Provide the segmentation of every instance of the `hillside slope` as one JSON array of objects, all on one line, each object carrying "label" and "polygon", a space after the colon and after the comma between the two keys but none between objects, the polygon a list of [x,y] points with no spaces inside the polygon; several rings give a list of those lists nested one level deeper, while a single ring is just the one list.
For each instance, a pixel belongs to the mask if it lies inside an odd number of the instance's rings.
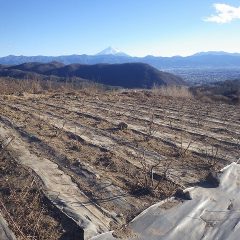
[{"label": "hillside slope", "polygon": [[178,85],[183,84],[183,80],[181,78],[169,73],[159,71],[156,69],[146,64],[140,63],[127,63],[125,64],[112,64],[114,65],[106,64],[86,65],[82,65],[78,64],[70,65],[47,72],[48,74],[60,76],[76,76],[95,81],[103,84],[110,85],[119,86],[129,88],[151,88],[154,84],[161,85],[171,85],[176,84]]},{"label": "hillside slope", "polygon": [[4,72],[9,74],[12,72],[20,71],[23,72],[33,72],[39,74],[48,76],[52,75],[60,77],[79,77],[85,79],[91,80],[95,82],[107,85],[115,86],[119,86],[127,88],[150,88],[155,85],[183,85],[184,81],[179,77],[172,74],[160,71],[153,67],[147,64],[139,63],[113,64],[106,64],[86,65],[78,64],[64,65],[60,63],[53,62],[45,64],[39,63],[26,63],[1,69],[0,70],[0,75],[3,75]]},{"label": "hillside slope", "polygon": [[234,104],[239,104],[240,102],[240,79],[235,79],[237,80],[229,80],[221,82],[216,82],[209,84],[207,84],[190,88],[190,89],[195,96],[201,99],[206,99],[204,100],[210,99],[215,101],[219,101]]}]

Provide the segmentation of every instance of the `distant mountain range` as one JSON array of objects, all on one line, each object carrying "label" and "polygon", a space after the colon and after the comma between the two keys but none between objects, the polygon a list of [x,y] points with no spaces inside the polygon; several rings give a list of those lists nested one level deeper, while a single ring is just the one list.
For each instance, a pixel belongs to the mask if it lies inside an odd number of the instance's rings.
[{"label": "distant mountain range", "polygon": [[33,62],[29,63],[24,63],[19,65],[9,66],[0,65],[0,76],[5,77],[9,77],[25,79],[32,79],[39,78],[41,79],[58,78],[57,81],[66,79],[74,77],[84,80],[90,80],[95,82],[101,84],[112,86],[117,86],[127,88],[151,88],[155,85],[181,85],[185,83],[181,78],[170,73],[162,72],[151,66],[147,64],[141,63],[110,64],[97,64],[93,65],[77,64],[64,65],[63,63],[56,62],[46,63],[42,63]]},{"label": "distant mountain range", "polygon": [[240,53],[230,53],[222,51],[209,51],[205,52],[200,52],[193,55],[194,56],[203,56],[210,55],[221,56],[225,56],[223,55],[228,56],[240,56]]},{"label": "distant mountain range", "polygon": [[178,56],[170,57],[157,57],[153,56],[139,57],[133,57],[126,54],[110,47],[106,49],[95,55],[78,55],[56,56],[16,56],[12,55],[0,58],[0,64],[10,65],[14,65],[29,62],[39,62],[46,63],[54,61],[60,62],[64,64],[73,64],[77,63],[82,64],[93,64],[106,63],[113,64],[128,63],[139,62],[148,64],[159,69],[184,68],[228,68],[235,67],[240,68],[240,53],[213,52],[204,52],[195,54],[191,56],[185,57]]}]

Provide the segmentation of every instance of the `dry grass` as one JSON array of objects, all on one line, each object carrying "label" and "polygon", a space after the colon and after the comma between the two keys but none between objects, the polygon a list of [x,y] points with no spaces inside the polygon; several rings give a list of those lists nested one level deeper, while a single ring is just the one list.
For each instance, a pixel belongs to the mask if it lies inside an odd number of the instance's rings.
[{"label": "dry grass", "polygon": [[88,94],[96,94],[104,92],[107,88],[102,85],[96,84],[97,83],[87,82],[82,82],[78,80],[74,79],[68,79],[65,81],[57,82],[59,81],[45,80],[34,79],[32,80],[25,80],[10,78],[0,78],[0,84],[1,86],[0,91],[0,95],[12,95],[12,94],[21,96],[25,93],[29,93],[36,94],[40,93],[56,91],[67,92],[72,91],[83,90]]},{"label": "dry grass", "polygon": [[0,93],[2,95],[17,94],[19,95],[24,93],[25,92],[33,93],[37,93],[43,90],[44,88],[43,83],[37,80],[18,80],[10,78],[0,78],[0,82],[1,86]]},{"label": "dry grass", "polygon": [[182,86],[154,86],[153,88],[153,92],[156,94],[167,97],[182,98],[190,99],[194,97],[193,96],[191,92],[190,92],[188,87]]}]

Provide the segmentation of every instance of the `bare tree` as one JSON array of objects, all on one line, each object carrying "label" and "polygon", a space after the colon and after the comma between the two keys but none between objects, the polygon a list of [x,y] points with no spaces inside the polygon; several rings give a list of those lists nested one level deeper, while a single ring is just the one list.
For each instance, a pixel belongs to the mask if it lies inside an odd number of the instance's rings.
[{"label": "bare tree", "polygon": [[206,146],[205,152],[205,156],[207,160],[207,162],[211,169],[216,169],[216,166],[218,162],[219,154],[219,146],[210,145],[212,146],[211,147],[209,150]]},{"label": "bare tree", "polygon": [[5,140],[0,141],[0,153],[1,155],[10,144],[14,139],[14,137],[9,136],[4,139]]}]

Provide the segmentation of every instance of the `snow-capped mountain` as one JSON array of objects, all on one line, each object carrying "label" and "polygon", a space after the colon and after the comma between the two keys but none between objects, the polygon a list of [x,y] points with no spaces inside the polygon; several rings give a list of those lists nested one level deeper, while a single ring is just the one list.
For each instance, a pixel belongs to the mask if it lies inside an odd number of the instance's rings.
[{"label": "snow-capped mountain", "polygon": [[109,47],[96,54],[97,55],[108,55],[123,56],[130,56],[126,54],[127,53],[122,52],[115,48]]}]

